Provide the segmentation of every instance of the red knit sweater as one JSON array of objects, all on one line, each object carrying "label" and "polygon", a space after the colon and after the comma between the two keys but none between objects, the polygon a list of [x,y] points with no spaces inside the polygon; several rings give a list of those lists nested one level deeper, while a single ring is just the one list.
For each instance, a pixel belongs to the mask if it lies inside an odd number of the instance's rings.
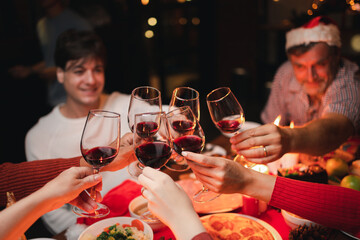
[{"label": "red knit sweater", "polygon": [[353,234],[358,237],[360,237],[360,191],[358,191],[342,187],[323,184],[311,183],[302,181],[298,181],[287,178],[277,177],[276,183],[273,192],[269,205],[285,210],[325,226],[346,231]]},{"label": "red knit sweater", "polygon": [[24,162],[16,164],[7,162],[0,165],[0,207],[6,207],[6,192],[14,192],[16,200],[23,198],[37,190],[54,178],[63,171],[73,166],[79,166],[80,162],[80,157],[75,157],[77,158],[63,159],[42,160],[40,161]]}]

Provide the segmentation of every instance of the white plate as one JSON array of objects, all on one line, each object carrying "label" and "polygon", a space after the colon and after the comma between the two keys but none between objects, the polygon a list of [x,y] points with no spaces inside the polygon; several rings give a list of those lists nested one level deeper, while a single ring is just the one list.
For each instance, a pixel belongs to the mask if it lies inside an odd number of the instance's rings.
[{"label": "white plate", "polygon": [[149,240],[153,240],[153,232],[150,226],[146,223],[145,222],[135,218],[131,217],[115,217],[111,218],[108,218],[97,222],[91,225],[84,230],[80,235],[78,239],[79,240],[84,240],[89,238],[85,237],[91,235],[96,237],[98,235],[104,231],[104,229],[108,227],[118,223],[121,225],[125,224],[129,224],[130,225],[133,220],[141,221],[143,223],[144,227],[144,233],[149,236]]},{"label": "white plate", "polygon": [[360,240],[360,239],[354,236],[349,233],[342,231],[341,232],[350,237],[357,240]]},{"label": "white plate", "polygon": [[205,219],[215,215],[215,216],[217,215],[221,216],[222,215],[236,215],[253,220],[261,225],[269,231],[272,235],[275,240],[282,240],[282,238],[278,232],[277,232],[275,228],[274,228],[269,224],[262,220],[248,215],[233,213],[222,213],[218,214],[212,214],[201,217],[201,219]]}]

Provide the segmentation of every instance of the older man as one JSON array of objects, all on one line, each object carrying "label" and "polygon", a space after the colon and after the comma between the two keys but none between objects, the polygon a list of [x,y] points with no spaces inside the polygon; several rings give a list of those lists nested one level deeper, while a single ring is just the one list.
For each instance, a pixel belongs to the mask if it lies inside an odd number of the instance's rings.
[{"label": "older man", "polygon": [[[270,96],[261,116],[263,121],[268,124],[241,133],[231,138],[232,148],[251,161],[265,163],[271,162],[281,157],[286,152],[298,152],[316,155],[321,155],[327,153],[336,148],[350,137],[359,132],[360,124],[359,116],[360,106],[360,80],[357,74],[358,69],[357,65],[345,59],[340,57],[340,51],[341,43],[339,30],[336,24],[330,19],[326,17],[316,17],[301,27],[289,31],[286,36],[286,48],[288,59],[279,69],[274,79]],[[296,128],[292,129],[285,127],[277,127],[272,123],[279,114],[283,117],[280,125],[288,125],[289,121],[294,121]],[[262,146],[264,147],[249,149],[253,146]]]}]

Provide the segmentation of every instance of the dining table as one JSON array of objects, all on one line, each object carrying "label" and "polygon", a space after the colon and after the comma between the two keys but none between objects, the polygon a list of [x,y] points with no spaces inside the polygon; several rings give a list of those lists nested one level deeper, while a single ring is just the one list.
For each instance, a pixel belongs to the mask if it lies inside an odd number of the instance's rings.
[{"label": "dining table", "polygon": [[[111,211],[109,215],[105,218],[124,216],[131,216],[128,208],[130,201],[141,195],[141,190],[142,186],[137,183],[135,179],[128,179],[108,192],[103,198],[103,203],[109,207]],[[275,229],[282,239],[286,240],[289,239],[289,234],[292,229],[287,224],[282,214],[280,209],[275,208],[267,205],[264,211],[256,215],[255,217],[265,222]],[[221,135],[210,142],[215,146],[219,146],[227,152],[230,157],[232,153],[230,147],[229,138]],[[176,239],[170,229],[166,225],[164,228],[154,232],[154,240],[161,240]],[[171,176],[175,181],[179,181],[182,179],[186,179],[191,173],[191,169],[183,172],[172,171],[164,168],[162,170]],[[338,239],[351,240],[353,238],[343,233],[342,231],[334,229],[330,229],[331,234],[330,239]],[[90,225],[102,219],[82,218],[78,218],[77,224],[83,224]],[[238,207],[225,212],[241,214],[245,214],[243,204]],[[52,237],[57,240],[66,240],[65,231]],[[199,212],[199,217],[206,216],[208,213]],[[249,209],[246,209],[246,214],[248,213]],[[208,214],[212,214],[210,210]]]}]

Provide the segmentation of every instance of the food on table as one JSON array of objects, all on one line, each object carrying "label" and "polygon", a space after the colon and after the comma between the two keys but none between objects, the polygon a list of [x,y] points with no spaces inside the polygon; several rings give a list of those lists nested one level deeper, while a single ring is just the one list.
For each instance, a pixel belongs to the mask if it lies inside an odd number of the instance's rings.
[{"label": "food on table", "polygon": [[103,232],[96,237],[87,235],[85,240],[150,240],[150,237],[145,234],[144,231],[144,226],[142,222],[138,220],[132,220],[131,225],[127,224],[121,224],[123,225],[117,224],[119,223],[110,226],[104,229]]},{"label": "food on table", "polygon": [[342,180],[340,184],[340,186],[344,187],[349,188],[360,191],[360,177],[355,175],[346,175]]},{"label": "food on table", "polygon": [[296,165],[290,168],[282,168],[278,169],[278,175],[280,176],[287,177],[293,179],[311,182],[322,183],[328,183],[328,178],[327,171],[323,168],[317,164],[311,165],[300,164],[296,164]]},{"label": "food on table", "polygon": [[348,165],[346,161],[340,158],[331,158],[327,160],[326,165],[326,170],[329,176],[333,176],[341,178],[348,174],[349,170],[349,169]]},{"label": "food on table", "polygon": [[255,220],[237,214],[227,213],[222,214],[218,214],[210,215],[201,218],[202,223],[206,229],[210,234],[214,240],[227,239],[244,239],[248,240],[255,239],[269,240],[274,238],[271,232],[262,225]]},{"label": "food on table", "polygon": [[350,174],[359,176],[360,178],[360,160],[357,160],[353,161],[351,165],[349,170]]},{"label": "food on table", "polygon": [[290,231],[289,236],[289,240],[308,239],[329,239],[330,231],[329,229],[323,226],[319,225],[308,225],[310,226],[303,224],[305,225],[301,225],[294,229]]}]

